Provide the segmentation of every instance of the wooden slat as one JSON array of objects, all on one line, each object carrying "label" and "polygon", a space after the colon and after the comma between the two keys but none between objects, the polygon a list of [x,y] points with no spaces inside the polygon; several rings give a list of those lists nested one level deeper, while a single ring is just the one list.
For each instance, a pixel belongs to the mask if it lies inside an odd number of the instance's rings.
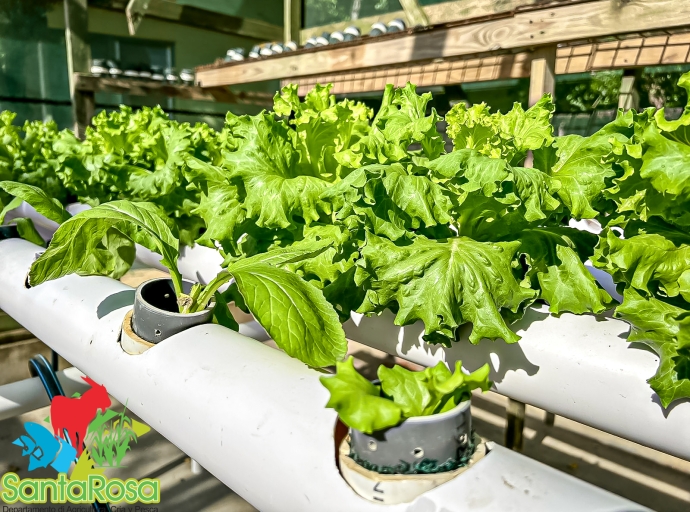
[{"label": "wooden slat", "polygon": [[75,82],[77,90],[85,92],[103,92],[141,96],[159,95],[193,100],[214,101],[235,104],[239,103],[269,106],[273,105],[271,93],[248,92],[244,91],[235,92],[223,87],[201,89],[203,88],[193,86],[170,84],[163,82],[104,77],[98,77],[87,74],[76,74]]},{"label": "wooden slat", "polygon": [[504,18],[457,26],[446,26],[414,33],[386,36],[373,39],[364,38],[351,45],[346,44],[297,52],[260,60],[251,60],[236,64],[204,66],[197,69],[197,78],[202,87],[247,83],[275,79],[294,78],[325,72],[329,73],[397,65],[404,63],[522,48],[633,33],[645,32],[690,26],[690,2],[679,2],[675,0],[634,0],[624,3],[613,0],[562,6],[520,13]]},{"label": "wooden slat", "polygon": [[[690,52],[687,44],[668,44],[671,39],[667,36],[654,36],[597,44],[584,44],[558,48],[555,69],[557,74],[570,74],[612,69],[628,69],[672,63],[690,63]],[[350,84],[349,92],[370,92],[383,90],[386,83],[385,76],[406,77],[421,76],[420,82],[426,86],[455,84],[473,82],[486,79],[499,79],[524,78],[530,75],[529,66],[533,55],[527,51],[515,54],[505,54],[486,59],[475,58],[448,60],[434,63],[435,71],[430,71],[427,64],[414,64],[370,71],[378,78],[372,82]],[[283,83],[293,82],[299,84],[299,94],[303,95],[316,83],[334,83],[333,92],[337,94],[345,93],[339,82],[346,80],[351,82],[355,72],[306,77],[302,79],[284,80]]]}]

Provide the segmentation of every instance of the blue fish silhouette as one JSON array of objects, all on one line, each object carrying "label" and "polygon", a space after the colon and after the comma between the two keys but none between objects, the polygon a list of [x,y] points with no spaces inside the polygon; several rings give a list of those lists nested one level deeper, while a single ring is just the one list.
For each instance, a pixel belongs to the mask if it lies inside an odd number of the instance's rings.
[{"label": "blue fish silhouette", "polygon": [[55,438],[52,432],[42,425],[34,422],[28,422],[23,425],[28,435],[22,435],[12,443],[23,448],[22,456],[29,456],[30,460],[28,470],[31,471],[37,468],[45,468],[49,466],[53,467],[59,473],[66,473],[69,469],[70,463],[76,458],[76,449],[68,444],[62,439]]}]

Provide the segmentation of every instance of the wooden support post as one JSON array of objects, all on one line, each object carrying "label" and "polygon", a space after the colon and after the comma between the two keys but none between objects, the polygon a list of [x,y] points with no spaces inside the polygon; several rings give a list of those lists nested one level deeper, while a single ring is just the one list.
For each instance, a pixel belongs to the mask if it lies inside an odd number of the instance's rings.
[{"label": "wooden support post", "polygon": [[529,94],[529,107],[538,102],[545,93],[549,93],[555,97],[555,75],[556,45],[545,47],[535,51],[531,60],[531,64]]},{"label": "wooden support post", "polygon": [[633,109],[638,110],[639,108],[639,95],[635,87],[635,79],[636,77],[634,72],[628,72],[627,69],[622,79],[621,87],[619,93],[618,108],[625,110]]},{"label": "wooden support post", "polygon": [[555,414],[547,411],[545,415],[544,423],[548,426],[554,426],[555,422]]},{"label": "wooden support post", "polygon": [[523,448],[523,436],[525,412],[525,404],[521,402],[511,399],[509,399],[507,410],[507,420],[505,436],[505,446],[515,451],[521,452]]},{"label": "wooden support post", "polygon": [[73,108],[73,115],[75,123],[74,130],[77,137],[83,138],[85,134],[85,129],[90,122],[94,112],[94,93],[78,91],[75,86],[76,82],[75,72],[88,73],[90,69],[90,47],[87,40],[88,36],[88,21],[87,0],[64,0],[65,22],[65,34],[70,92]]},{"label": "wooden support post", "polygon": [[302,22],[302,0],[284,0],[284,42],[295,41],[299,46],[300,42],[300,33]]},{"label": "wooden support post", "polygon": [[429,26],[429,19],[417,0],[399,0],[405,14],[407,21],[410,26]]}]

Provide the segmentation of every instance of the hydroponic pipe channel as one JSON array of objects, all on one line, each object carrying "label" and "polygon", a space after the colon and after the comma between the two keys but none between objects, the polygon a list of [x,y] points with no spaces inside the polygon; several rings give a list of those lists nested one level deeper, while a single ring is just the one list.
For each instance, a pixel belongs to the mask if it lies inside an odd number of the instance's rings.
[{"label": "hydroponic pipe channel", "polygon": [[[550,315],[546,307],[531,308],[524,319],[514,327],[522,338],[518,343],[509,345],[500,340],[493,342],[484,340],[475,346],[466,341],[455,343],[451,349],[427,345],[422,339],[424,328],[421,322],[403,328],[393,325],[394,315],[386,310],[381,316],[365,317],[353,313],[352,319],[343,325],[348,338],[427,367],[443,360],[452,365],[457,360],[462,360],[468,370],[473,370],[490,361],[496,391],[504,395],[690,461],[690,436],[686,434],[690,421],[690,403],[679,403],[667,412],[663,410],[656,395],[646,382],[656,371],[660,359],[653,352],[625,342],[630,325],[622,321],[600,316],[563,314],[558,317]],[[221,256],[213,249],[198,246],[183,251],[179,266],[184,276],[191,279],[216,275],[220,270]],[[592,268],[593,275],[611,289],[610,275]]]},{"label": "hydroponic pipe channel", "polygon": [[123,352],[117,341],[122,321],[133,300],[133,289],[109,278],[68,276],[27,290],[23,284],[38,247],[25,241],[14,239],[0,242],[0,307],[94,380],[105,385],[110,393],[145,421],[262,512],[382,511],[467,510],[472,507],[487,510],[567,511],[571,510],[634,511],[647,509],[498,446],[471,469],[450,482],[424,494],[411,504],[383,506],[362,499],[350,489],[335,467],[333,435],[336,413],[324,407],[329,395],[318,379],[320,373],[268,346],[217,325],[198,326],[171,337],[142,355],[130,356]]}]

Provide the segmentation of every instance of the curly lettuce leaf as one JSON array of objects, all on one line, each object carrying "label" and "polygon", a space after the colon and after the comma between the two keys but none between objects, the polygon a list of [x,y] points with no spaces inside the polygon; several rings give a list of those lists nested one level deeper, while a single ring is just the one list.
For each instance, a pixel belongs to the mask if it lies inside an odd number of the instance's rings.
[{"label": "curly lettuce leaf", "polygon": [[307,93],[302,102],[297,94],[297,86],[293,84],[284,87],[274,98],[274,111],[285,118],[293,117],[288,121],[296,129],[292,134],[293,144],[300,156],[299,166],[301,174],[330,178],[342,175],[342,165],[335,159],[336,154],[346,150],[358,142],[370,129],[369,120],[372,114],[371,110],[363,104],[346,99],[339,102],[330,94],[331,84],[325,86],[317,85]]},{"label": "curly lettuce leaf", "polygon": [[[331,201],[339,219],[343,219],[357,215],[361,220],[362,224],[375,233],[396,240],[409,231],[449,223],[452,219],[449,214],[452,204],[444,194],[442,187],[426,176],[414,174],[409,166],[398,164],[390,165],[372,165],[360,168],[339,183],[331,187],[322,194],[322,198]],[[352,219],[348,219],[352,228]]]},{"label": "curly lettuce leaf", "polygon": [[436,366],[427,368],[422,371],[414,372],[397,365],[390,369],[380,365],[378,375],[384,394],[401,407],[404,417],[426,416],[445,412],[454,408],[462,402],[470,399],[471,391],[478,388],[485,392],[490,388],[491,383],[488,378],[490,369],[488,363],[470,374],[465,374],[462,369],[461,361],[456,361],[455,370],[452,374],[444,362],[439,362]]},{"label": "curly lettuce leaf", "polygon": [[[415,153],[419,154],[428,159],[434,159],[440,155],[444,147],[444,141],[436,126],[440,118],[433,107],[426,116],[428,102],[432,99],[430,92],[418,96],[415,85],[408,83],[404,88],[396,88],[390,84],[386,86],[380,108],[372,123],[370,131],[351,147],[335,155],[336,160],[342,165],[353,169],[372,164],[389,164],[397,162],[410,162]],[[418,144],[421,149],[417,152],[410,151],[411,144]]]},{"label": "curly lettuce leaf", "polygon": [[398,366],[389,369],[384,366],[379,366],[378,375],[381,385],[372,384],[355,370],[352,356],[344,362],[336,364],[336,372],[335,376],[321,377],[320,382],[330,391],[330,397],[326,407],[335,409],[343,422],[348,426],[368,434],[398,425],[402,421],[407,418],[437,414],[448,411],[470,398],[472,389],[480,389],[486,392],[492,385],[488,378],[490,366],[486,365],[469,374],[464,373],[460,361],[456,362],[455,369],[452,373],[443,362],[419,372],[414,372]]},{"label": "curly lettuce leaf", "polygon": [[447,132],[453,142],[454,150],[473,149],[486,156],[504,159],[514,165],[523,162],[529,150],[536,150],[551,144],[553,140],[553,128],[550,121],[554,110],[553,100],[546,94],[540,101],[526,111],[516,102],[511,110],[506,115],[498,112],[492,114],[484,103],[469,107],[460,101],[446,114]]},{"label": "curly lettuce leaf", "polygon": [[[504,206],[494,206],[500,220],[511,210],[520,209],[520,218],[529,223],[546,219],[554,212],[558,210],[561,204],[554,196],[559,186],[546,174],[537,169],[511,166],[505,160],[486,157],[473,150],[465,149],[446,154],[428,163],[429,167],[436,177],[448,189],[456,194],[456,215],[466,222],[481,229],[468,231],[461,225],[462,233],[470,236],[487,226],[478,226],[475,207],[472,202],[478,200],[482,203],[486,202],[480,196],[494,200]],[[462,211],[469,208],[472,213]]]},{"label": "curly lettuce leaf", "polygon": [[329,390],[330,396],[326,407],[336,410],[341,420],[348,426],[369,434],[397,425],[402,420],[402,410],[400,406],[388,399],[381,396],[381,387],[373,384],[359,374],[354,368],[352,355],[345,362],[336,362],[336,376],[320,377],[321,383]]},{"label": "curly lettuce leaf", "polygon": [[598,314],[611,307],[613,302],[611,296],[597,284],[591,273],[584,267],[584,262],[592,255],[597,238],[594,234],[563,226],[533,227],[509,236],[505,240],[519,240],[521,244],[518,252],[524,255],[528,269],[525,275],[525,282],[539,291],[539,298],[544,300],[549,304],[551,313],[558,314],[566,311],[577,314],[590,312]]},{"label": "curly lettuce leaf", "polygon": [[592,261],[595,266],[611,274],[615,282],[622,282],[647,295],[658,292],[668,297],[682,296],[690,304],[690,245],[685,244],[678,246],[660,234],[644,234],[621,240],[612,230],[608,230],[601,238]]},{"label": "curly lettuce leaf", "polygon": [[305,175],[301,174],[298,166],[299,155],[292,145],[289,129],[284,122],[276,120],[272,114],[261,113],[256,116],[242,116],[238,117],[228,114],[228,124],[232,125],[234,135],[239,140],[237,150],[225,153],[223,165],[229,170],[231,177],[241,181],[245,194],[242,201],[248,217],[256,220],[256,224],[261,227],[287,229],[296,222],[311,223],[330,213],[330,204],[320,199],[320,195],[328,186],[328,182],[323,176]]},{"label": "curly lettuce leaf", "polygon": [[648,382],[659,397],[663,407],[667,407],[675,400],[690,397],[690,308],[681,308],[655,298],[641,294],[635,288],[629,287],[624,290],[624,301],[616,310],[616,316],[630,323],[632,327],[627,341],[644,343],[654,350],[660,357],[660,364],[656,374]]},{"label": "curly lettuce leaf", "polygon": [[397,245],[385,239],[369,233],[361,255],[359,283],[366,285],[366,299],[358,311],[364,313],[378,312],[397,303],[396,325],[408,325],[420,319],[425,325],[425,339],[448,343],[454,339],[457,327],[469,321],[473,326],[469,341],[476,344],[483,338],[501,338],[511,344],[520,338],[508,328],[501,314],[502,308],[516,313],[523,302],[534,299],[535,291],[521,286],[513,275],[513,264],[520,242],[478,242],[465,237],[453,238],[446,240],[431,240],[418,236],[408,245]]}]

